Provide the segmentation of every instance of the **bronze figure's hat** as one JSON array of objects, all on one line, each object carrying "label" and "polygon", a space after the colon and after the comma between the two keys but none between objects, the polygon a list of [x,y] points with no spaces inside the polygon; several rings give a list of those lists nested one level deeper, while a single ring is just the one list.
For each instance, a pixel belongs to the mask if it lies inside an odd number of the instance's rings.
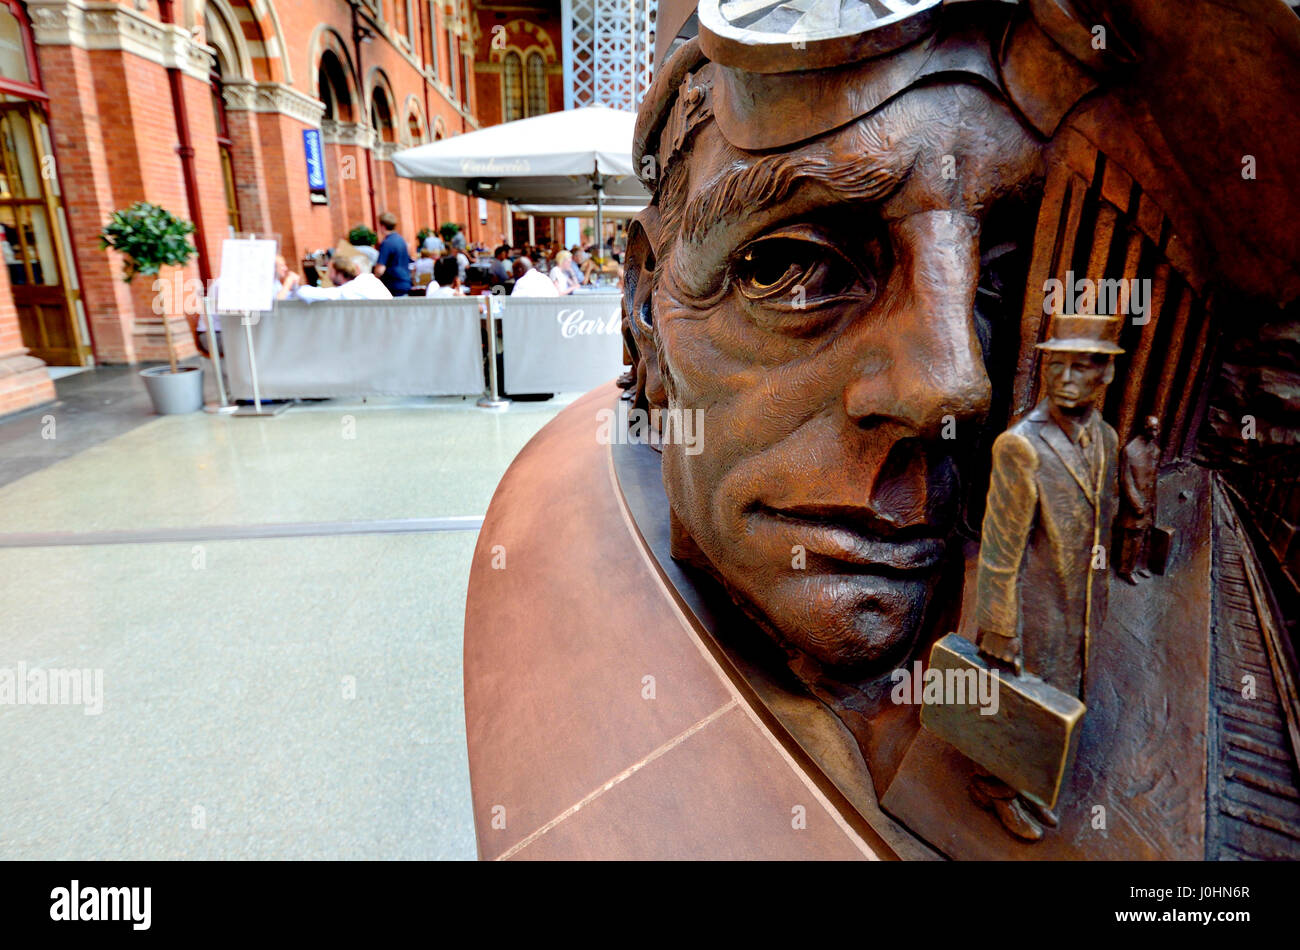
[{"label": "bronze figure's hat", "polygon": [[1125,351],[1117,344],[1123,320],[1117,318],[1088,315],[1073,315],[1057,314],[1053,316],[1048,339],[1036,345],[1038,349],[1048,351],[1118,355]]}]

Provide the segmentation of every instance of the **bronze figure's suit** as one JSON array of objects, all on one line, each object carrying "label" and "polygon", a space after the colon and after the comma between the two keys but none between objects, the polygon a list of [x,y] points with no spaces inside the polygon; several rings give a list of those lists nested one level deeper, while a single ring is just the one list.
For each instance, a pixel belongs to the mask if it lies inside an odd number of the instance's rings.
[{"label": "bronze figure's suit", "polygon": [[992,476],[982,534],[977,580],[979,629],[1008,637],[1020,637],[1025,670],[1059,689],[1081,697],[1089,643],[1106,615],[1109,572],[1093,568],[1095,546],[1106,543],[1114,515],[1117,483],[1117,434],[1094,407],[1072,438],[1057,424],[1045,398],[1024,418],[998,437],[993,446]]},{"label": "bronze figure's suit", "polygon": [[1157,479],[1161,450],[1159,443],[1140,434],[1125,446],[1121,466],[1121,503],[1117,519],[1120,536],[1120,556],[1117,568],[1120,575],[1130,575],[1145,564],[1150,529],[1154,526],[1156,517]]}]

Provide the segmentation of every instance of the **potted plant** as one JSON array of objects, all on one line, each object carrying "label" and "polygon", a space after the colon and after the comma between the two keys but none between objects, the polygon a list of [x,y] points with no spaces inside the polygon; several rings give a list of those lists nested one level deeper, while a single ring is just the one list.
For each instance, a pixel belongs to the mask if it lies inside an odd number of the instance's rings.
[{"label": "potted plant", "polygon": [[422,228],[417,232],[416,243],[417,250],[422,248],[426,239],[434,233],[432,230],[426,227],[427,228]]},{"label": "potted plant", "polygon": [[367,247],[372,247],[378,245],[378,234],[364,225],[359,225],[351,230],[348,235],[349,243],[358,248]]},{"label": "potted plant", "polygon": [[456,234],[460,232],[462,228],[460,224],[453,222],[446,222],[439,227],[440,233],[444,241],[450,246]]},{"label": "potted plant", "polygon": [[[101,234],[101,247],[115,249],[126,258],[125,280],[129,283],[138,275],[156,276],[164,266],[183,267],[196,252],[188,238],[195,230],[193,224],[178,218],[159,206],[141,201],[126,209],[114,212]],[[203,375],[201,367],[178,366],[170,316],[164,311],[163,318],[169,366],[144,369],[141,374],[157,414],[191,413],[203,407]]]}]

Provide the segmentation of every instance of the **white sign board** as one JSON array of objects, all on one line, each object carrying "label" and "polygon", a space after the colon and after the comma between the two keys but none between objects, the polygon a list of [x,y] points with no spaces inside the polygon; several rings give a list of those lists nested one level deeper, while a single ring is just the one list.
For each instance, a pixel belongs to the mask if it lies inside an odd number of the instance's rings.
[{"label": "white sign board", "polygon": [[275,303],[275,274],[278,245],[274,239],[229,239],[223,241],[221,267],[217,288],[217,312],[222,313],[252,313],[271,312]]}]

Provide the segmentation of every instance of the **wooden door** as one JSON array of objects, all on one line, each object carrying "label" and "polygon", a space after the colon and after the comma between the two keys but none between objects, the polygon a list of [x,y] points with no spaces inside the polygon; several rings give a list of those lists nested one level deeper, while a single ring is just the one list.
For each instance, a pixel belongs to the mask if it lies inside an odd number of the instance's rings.
[{"label": "wooden door", "polygon": [[79,330],[75,300],[76,291],[72,285],[54,163],[48,148],[48,133],[40,107],[30,102],[0,103],[0,254],[7,269],[24,343],[36,357],[51,365],[86,365],[90,352]]}]

